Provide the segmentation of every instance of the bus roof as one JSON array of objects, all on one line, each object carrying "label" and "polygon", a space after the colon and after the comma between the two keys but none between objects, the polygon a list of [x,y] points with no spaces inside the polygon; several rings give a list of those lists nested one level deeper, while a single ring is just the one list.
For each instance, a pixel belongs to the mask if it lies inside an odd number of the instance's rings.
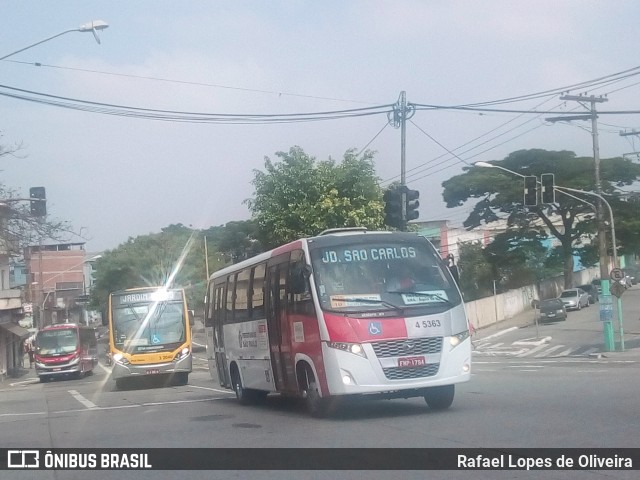
[{"label": "bus roof", "polygon": [[265,261],[274,256],[297,248],[301,248],[304,243],[312,243],[321,245],[333,243],[339,237],[354,236],[354,237],[387,235],[405,239],[421,237],[426,240],[426,238],[414,232],[380,231],[378,230],[370,231],[362,227],[347,227],[343,228],[328,229],[316,236],[298,239],[237,263],[223,268],[212,273],[208,279],[212,279],[220,277],[252,265]]},{"label": "bus roof", "polygon": [[164,286],[148,286],[146,287],[135,287],[111,292],[111,294],[117,295],[129,293],[134,292],[146,292],[166,289],[168,291],[179,291],[183,290],[181,287],[167,288]]}]

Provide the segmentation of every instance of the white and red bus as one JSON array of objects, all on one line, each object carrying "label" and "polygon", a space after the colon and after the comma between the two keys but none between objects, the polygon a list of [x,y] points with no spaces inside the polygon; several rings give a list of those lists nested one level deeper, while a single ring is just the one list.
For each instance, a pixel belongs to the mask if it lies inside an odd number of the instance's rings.
[{"label": "white and red bus", "polygon": [[90,374],[97,363],[97,343],[94,329],[90,327],[72,323],[49,325],[38,331],[35,340],[35,349],[34,356],[36,373],[41,382],[65,375],[72,375],[79,378],[86,374]]},{"label": "white and red bus", "polygon": [[471,347],[468,322],[458,287],[436,250],[428,240],[414,233],[392,232],[371,232],[364,229],[335,229],[312,238],[300,239],[213,273],[209,280],[205,312],[208,362],[212,377],[217,377],[221,386],[234,390],[241,403],[257,401],[272,393],[304,397],[311,415],[324,416],[338,400],[347,396],[363,395],[381,398],[405,398],[423,396],[431,409],[446,409],[453,403],[455,384],[470,380]]}]

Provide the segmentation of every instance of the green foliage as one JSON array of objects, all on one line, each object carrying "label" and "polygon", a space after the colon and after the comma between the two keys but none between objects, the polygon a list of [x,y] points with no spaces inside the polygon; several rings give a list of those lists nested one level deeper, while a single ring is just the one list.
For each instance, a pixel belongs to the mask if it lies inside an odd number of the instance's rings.
[{"label": "green foliage", "polygon": [[276,152],[279,161],[274,162],[265,157],[265,171],[254,171],[255,197],[246,201],[257,224],[256,237],[266,249],[303,237],[315,235],[328,228],[363,226],[372,229],[383,229],[383,205],[379,180],[375,175],[372,152],[368,151],[358,157],[353,150],[347,150],[341,163],[337,164],[331,159],[319,161],[305,153],[300,147],[293,147],[287,152]]},{"label": "green foliage", "polygon": [[471,301],[491,295],[493,291],[494,270],[484,255],[482,246],[478,244],[467,243],[460,246],[460,257],[458,263],[460,271],[460,288],[463,294],[465,301]]},{"label": "green foliage", "polygon": [[173,287],[185,288],[191,307],[201,308],[206,288],[206,277],[204,255],[204,246],[199,233],[180,224],[167,226],[159,233],[129,238],[128,241],[111,251],[106,251],[94,266],[96,279],[93,287],[91,303],[93,307],[105,311],[108,293],[127,288],[162,285]]},{"label": "green foliage", "polygon": [[[582,254],[581,260],[584,266],[594,265],[593,251],[582,241],[586,238],[594,240],[597,229],[593,210],[589,203],[594,203],[595,197],[584,195],[585,202],[556,191],[556,204],[527,207],[523,206],[523,181],[499,168],[486,168],[470,166],[463,174],[455,176],[443,182],[443,198],[449,208],[459,206],[470,200],[478,201],[464,223],[465,227],[472,228],[504,218],[507,222],[508,229],[525,240],[529,232],[536,232],[539,239],[529,238],[529,242],[539,242],[542,236],[547,235],[559,239],[566,286],[571,286],[573,266],[573,253]],[[573,152],[532,149],[513,152],[501,161],[489,162],[495,165],[522,175],[534,175],[539,178],[542,173],[554,173],[556,185],[594,193],[595,187],[594,160],[589,157],[577,157]],[[640,177],[640,166],[622,158],[601,159],[601,187],[604,194],[612,195],[618,187],[634,184]],[[628,234],[621,238],[623,247],[636,241],[630,232],[634,225],[633,213],[625,220],[630,228]],[[532,276],[539,276],[541,270],[538,265],[538,273],[532,272]],[[499,256],[508,256],[498,251]],[[619,209],[615,214],[619,214],[623,210]]]},{"label": "green foliage", "polygon": [[257,239],[257,223],[252,220],[247,221],[236,221],[227,223],[222,233],[218,236],[216,245],[218,250],[227,254],[233,263],[249,258],[263,251],[260,243]]}]

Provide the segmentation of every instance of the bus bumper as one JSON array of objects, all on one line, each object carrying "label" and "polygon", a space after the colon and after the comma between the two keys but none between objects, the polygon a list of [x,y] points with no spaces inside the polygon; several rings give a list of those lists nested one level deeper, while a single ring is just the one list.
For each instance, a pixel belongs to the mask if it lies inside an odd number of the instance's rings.
[{"label": "bus bumper", "polygon": [[119,362],[113,361],[112,376],[113,379],[159,375],[168,375],[176,373],[190,373],[192,370],[192,356],[188,355],[176,361],[150,364],[134,364],[130,363],[126,364]]},{"label": "bus bumper", "polygon": [[38,377],[47,377],[66,374],[80,372],[80,363],[79,359],[77,359],[65,364],[61,364],[47,365],[43,363],[35,362],[35,370]]},{"label": "bus bumper", "polygon": [[[381,359],[377,357],[370,345],[364,345],[366,353],[366,358],[343,351],[334,349],[323,345],[323,353],[326,367],[328,371],[339,371],[341,375],[329,376],[327,380],[330,395],[371,395],[375,394],[383,398],[407,398],[415,396],[422,396],[426,388],[465,382],[471,379],[471,349],[470,338],[466,339],[454,348],[444,347],[448,342],[448,337],[444,337],[442,352],[432,355],[427,355],[427,362],[434,367],[426,374],[413,374],[411,368],[402,369],[394,368],[387,369],[399,374],[397,378],[389,378],[385,372],[385,366],[398,365],[398,359]],[[328,393],[322,392],[323,397]]]}]

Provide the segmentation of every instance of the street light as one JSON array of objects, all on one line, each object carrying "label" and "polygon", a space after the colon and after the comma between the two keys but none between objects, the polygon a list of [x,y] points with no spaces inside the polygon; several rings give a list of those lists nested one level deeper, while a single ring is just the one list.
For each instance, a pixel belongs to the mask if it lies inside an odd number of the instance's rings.
[{"label": "street light", "polygon": [[[611,294],[609,288],[609,281],[606,275],[601,275],[602,289],[603,297],[600,306],[600,318],[603,323],[605,350],[609,351],[615,350],[615,346],[612,322],[610,318],[612,310]],[[599,194],[591,192],[564,187],[554,186],[555,190],[563,194],[583,202],[591,206],[598,217],[598,210],[595,205],[571,194],[566,191],[569,191],[596,197],[602,201],[607,206],[610,217],[614,267],[618,268],[617,251],[614,219],[611,207],[607,200]],[[617,312],[619,328],[620,342],[620,349],[624,352],[624,336],[621,299],[618,296],[617,305]],[[521,174],[500,166],[481,161],[473,164],[475,166],[489,168],[496,168],[517,176],[526,177]],[[607,269],[602,266],[603,261],[601,258],[601,273]]]},{"label": "street light", "polygon": [[97,31],[108,28],[108,24],[101,20],[94,20],[94,21],[81,25],[77,28],[69,29],[25,47],[3,56],[0,59],[3,60],[9,57],[26,50],[43,43],[68,33],[75,32],[92,32],[98,44],[101,44]]}]

